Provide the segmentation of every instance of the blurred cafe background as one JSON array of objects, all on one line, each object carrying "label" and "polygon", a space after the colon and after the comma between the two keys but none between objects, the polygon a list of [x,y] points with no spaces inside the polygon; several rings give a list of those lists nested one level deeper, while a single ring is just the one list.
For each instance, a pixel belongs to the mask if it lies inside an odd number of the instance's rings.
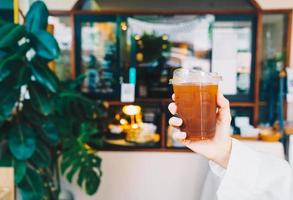
[{"label": "blurred cafe background", "polygon": [[[220,87],[225,96],[230,100],[232,120],[230,134],[255,149],[286,158],[293,164],[293,124],[293,0],[168,0],[123,0],[44,0],[49,12],[48,25],[47,29],[57,40],[60,51],[59,57],[49,63],[50,70],[62,81],[72,80],[83,74],[84,78],[76,91],[91,100],[101,102],[105,107],[104,129],[87,144],[101,159],[102,174],[98,191],[90,196],[74,181],[68,181],[65,175],[60,175],[60,191],[62,199],[91,200],[95,199],[112,200],[134,200],[163,199],[174,200],[178,199],[191,200],[199,199],[208,170],[208,164],[205,159],[193,153],[172,138],[174,129],[167,124],[171,116],[166,106],[171,102],[172,87],[169,83],[173,70],[182,66],[188,66],[210,72],[218,72],[223,78]],[[23,23],[25,15],[35,0],[0,0],[0,18],[10,22]],[[78,179],[75,175],[72,180]]]}]

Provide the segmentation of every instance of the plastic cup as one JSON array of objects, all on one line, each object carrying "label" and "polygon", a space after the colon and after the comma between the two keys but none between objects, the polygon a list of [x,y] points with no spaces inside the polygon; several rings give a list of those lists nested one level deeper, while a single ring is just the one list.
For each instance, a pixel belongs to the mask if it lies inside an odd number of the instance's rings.
[{"label": "plastic cup", "polygon": [[173,85],[173,89],[175,94],[175,102],[177,106],[177,113],[182,120],[183,120],[183,124],[180,128],[180,130],[186,132],[187,136],[186,139],[191,140],[203,140],[213,138],[215,134],[216,122],[216,112],[217,106],[216,102],[217,98],[218,83],[221,81],[221,77],[216,73],[210,73],[195,69],[181,68],[174,70],[173,77],[169,82]]}]

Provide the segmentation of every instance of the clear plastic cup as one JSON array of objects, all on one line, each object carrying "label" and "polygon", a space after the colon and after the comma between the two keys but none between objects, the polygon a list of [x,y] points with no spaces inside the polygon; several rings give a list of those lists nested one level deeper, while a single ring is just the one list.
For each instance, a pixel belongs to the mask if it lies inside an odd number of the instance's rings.
[{"label": "clear plastic cup", "polygon": [[216,73],[210,73],[195,69],[184,68],[180,68],[173,71],[173,78],[169,81],[173,85],[173,89],[175,94],[175,102],[177,106],[177,113],[182,120],[183,120],[183,124],[180,128],[180,130],[186,132],[188,140],[203,140],[212,138],[215,134],[216,120],[216,114],[217,104],[216,104],[218,85],[219,81],[221,81],[221,77]]}]

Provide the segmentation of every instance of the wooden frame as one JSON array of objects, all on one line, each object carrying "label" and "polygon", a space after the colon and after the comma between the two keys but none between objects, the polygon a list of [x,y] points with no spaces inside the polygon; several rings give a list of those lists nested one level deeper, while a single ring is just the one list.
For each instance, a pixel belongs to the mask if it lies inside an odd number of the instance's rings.
[{"label": "wooden frame", "polygon": [[[261,8],[255,0],[251,0],[252,5],[255,7],[255,10],[235,10],[231,11],[215,10],[189,11],[184,11],[184,10],[176,12],[164,9],[158,10],[136,10],[135,12],[127,10],[106,10],[100,11],[78,10],[82,7],[83,0],[79,0],[75,5],[71,11],[49,11],[53,15],[68,15],[71,19],[73,36],[72,39],[71,64],[71,74],[72,78],[76,78],[76,60],[75,62],[76,42],[75,40],[76,36],[75,30],[76,26],[75,21],[75,16],[80,15],[129,15],[140,14],[145,15],[160,14],[164,15],[173,14],[183,14],[181,15],[190,14],[255,14],[257,19],[256,24],[256,30],[255,34],[256,40],[256,44],[254,74],[254,82],[253,101],[244,101],[246,102],[233,101],[230,103],[231,107],[244,108],[251,108],[253,113],[253,123],[256,127],[258,123],[260,111],[259,110],[260,105],[265,104],[260,101],[259,92],[260,94],[260,83],[262,64],[262,51],[263,45],[262,41],[263,37],[263,14],[274,14],[281,13],[288,14],[288,25],[287,38],[289,38],[286,45],[287,53],[285,63],[287,67],[290,62],[289,58],[290,51],[293,51],[290,46],[290,37],[293,33],[291,33],[292,17],[293,10],[288,9],[282,10],[262,10]],[[102,150],[115,150],[119,151],[123,150],[128,151],[134,150],[141,151],[158,151],[185,152],[190,150],[168,148],[166,145],[167,140],[165,131],[165,135],[163,129],[166,129],[166,114],[164,111],[161,120],[162,127],[161,142],[161,148],[124,148],[118,147]],[[167,106],[171,99],[137,99],[137,103],[145,102],[154,103],[159,103],[160,105]],[[126,104],[119,101],[108,101],[109,105],[112,106],[124,105]]]},{"label": "wooden frame", "polygon": [[286,55],[285,66],[288,67],[289,67],[290,63],[292,63],[291,56],[290,58],[291,54],[292,50],[293,52],[293,47],[291,46],[293,33],[292,32],[293,24],[292,26],[293,22],[293,8],[288,14],[288,25],[287,30],[288,28],[287,35],[286,49],[287,49]]},{"label": "wooden frame", "polygon": [[262,47],[263,27],[263,17],[260,11],[258,9],[257,14],[257,21],[256,40],[256,53],[255,70],[254,89],[254,101],[253,118],[253,122],[254,126],[256,126],[258,122],[259,114],[259,96],[260,84],[260,80],[262,64]]}]

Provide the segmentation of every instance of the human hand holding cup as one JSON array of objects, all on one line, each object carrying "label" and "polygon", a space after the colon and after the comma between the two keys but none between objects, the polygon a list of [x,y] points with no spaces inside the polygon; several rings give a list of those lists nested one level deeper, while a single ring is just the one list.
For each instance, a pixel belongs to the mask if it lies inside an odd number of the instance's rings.
[{"label": "human hand holding cup", "polygon": [[[169,123],[170,125],[180,129],[173,137],[181,142],[193,151],[198,153],[226,168],[229,160],[232,146],[232,140],[229,133],[231,119],[229,102],[221,93],[218,89],[218,79],[213,79],[213,74],[209,74],[201,71],[192,71],[180,68],[178,73],[175,69],[172,81],[175,94],[172,95],[173,102],[169,104],[169,110],[174,116],[170,118]],[[175,79],[177,75],[179,78]]]}]

